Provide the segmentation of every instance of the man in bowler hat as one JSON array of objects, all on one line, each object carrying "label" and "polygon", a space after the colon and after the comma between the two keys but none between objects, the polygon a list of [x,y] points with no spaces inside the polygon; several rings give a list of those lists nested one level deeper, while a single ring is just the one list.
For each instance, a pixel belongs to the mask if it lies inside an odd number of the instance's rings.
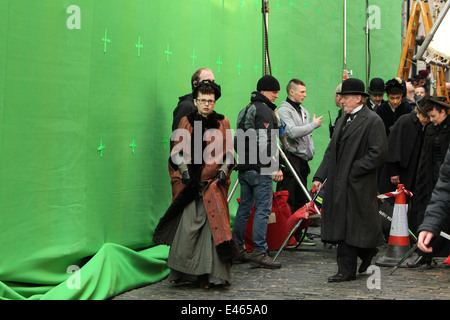
[{"label": "man in bowler hat", "polygon": [[369,97],[367,100],[366,104],[371,110],[376,111],[379,106],[384,102],[385,85],[383,79],[379,78],[373,78],[370,82],[370,84],[367,90]]},{"label": "man in bowler hat", "polygon": [[342,282],[356,279],[357,267],[357,257],[361,258],[362,262],[358,270],[361,274],[366,271],[377,252],[377,246],[383,243],[381,223],[378,215],[377,194],[377,169],[384,163],[387,153],[387,139],[382,120],[366,106],[366,94],[364,82],[358,79],[351,78],[344,81],[340,92],[343,115],[337,124],[335,132],[325,152],[324,157],[313,179],[314,184],[320,191],[326,178],[322,210],[322,241],[337,244],[337,261],[338,269],[337,273],[329,278],[328,282]]}]

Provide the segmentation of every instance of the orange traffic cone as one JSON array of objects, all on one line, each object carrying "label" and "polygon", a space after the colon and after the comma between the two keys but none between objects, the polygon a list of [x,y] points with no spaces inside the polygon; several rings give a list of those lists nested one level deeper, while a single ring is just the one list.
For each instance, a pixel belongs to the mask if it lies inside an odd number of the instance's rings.
[{"label": "orange traffic cone", "polygon": [[444,262],[446,264],[450,265],[450,256],[448,257],[447,258]]},{"label": "orange traffic cone", "polygon": [[[384,266],[396,266],[399,262],[407,253],[410,248],[409,234],[407,213],[408,209],[406,202],[404,185],[399,184],[396,192],[390,194],[395,194],[395,201],[388,245],[385,255],[377,260],[375,265]],[[402,264],[409,263],[412,258],[404,261]]]}]

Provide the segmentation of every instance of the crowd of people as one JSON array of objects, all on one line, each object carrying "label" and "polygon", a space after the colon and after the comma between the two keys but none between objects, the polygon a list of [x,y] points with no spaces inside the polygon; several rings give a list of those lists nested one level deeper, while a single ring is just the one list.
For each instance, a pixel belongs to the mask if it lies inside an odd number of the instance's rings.
[{"label": "crowd of people", "polygon": [[[259,79],[247,105],[239,112],[234,136],[230,135],[231,130],[228,118],[214,110],[217,101],[221,96],[221,88],[210,69],[201,68],[194,73],[191,80],[192,92],[182,97],[173,114],[174,121],[169,166],[172,188],[172,203],[158,223],[154,235],[154,243],[170,245],[170,251],[167,264],[170,269],[169,280],[173,283],[192,280],[205,289],[213,285],[232,283],[231,271],[233,263],[249,263],[254,266],[272,269],[281,267],[281,263],[269,257],[266,237],[275,183],[277,191],[285,190],[289,191],[288,204],[292,213],[305,206],[312,207],[303,189],[310,178],[316,191],[324,191],[321,213],[321,241],[337,245],[337,273],[329,278],[329,282],[353,281],[358,273],[365,272],[386,238],[378,211],[377,195],[395,190],[400,183],[414,195],[409,201],[408,219],[411,230],[419,235],[419,258],[410,267],[431,264],[433,256],[450,255],[450,242],[439,238],[439,231],[450,232],[449,176],[450,104],[442,98],[429,96],[427,86],[429,74],[421,71],[417,77],[406,81],[396,78],[385,81],[380,78],[372,78],[366,90],[363,80],[349,78],[337,86],[335,93],[335,103],[339,110],[336,120],[330,127],[330,141],[317,171],[311,177],[309,162],[314,158],[315,152],[312,133],[322,125],[322,116],[311,115],[305,107],[306,84],[298,79],[291,79],[286,86],[286,98],[278,107],[275,103],[279,96],[281,85],[275,77],[267,74]],[[240,185],[240,201],[232,227],[227,199],[230,184],[230,176],[233,170],[238,171],[238,181]],[[253,252],[248,252],[245,243],[246,223],[254,212],[252,234]],[[283,165],[278,152],[281,147],[289,165]],[[363,262],[357,268],[357,257]],[[308,219],[309,209],[304,216]]]}]

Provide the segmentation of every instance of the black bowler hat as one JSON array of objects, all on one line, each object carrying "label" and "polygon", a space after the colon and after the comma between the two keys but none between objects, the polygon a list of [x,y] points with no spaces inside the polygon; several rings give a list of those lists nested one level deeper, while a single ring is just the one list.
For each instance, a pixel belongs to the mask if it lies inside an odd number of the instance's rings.
[{"label": "black bowler hat", "polygon": [[385,92],[385,84],[382,78],[373,78],[370,82],[370,84],[367,90],[370,94],[377,94],[377,95],[386,93]]},{"label": "black bowler hat", "polygon": [[365,91],[365,87],[364,82],[358,79],[354,78],[350,78],[343,81],[341,90],[340,92],[336,92],[336,94],[343,95],[349,94],[352,95],[356,95],[369,96]]}]

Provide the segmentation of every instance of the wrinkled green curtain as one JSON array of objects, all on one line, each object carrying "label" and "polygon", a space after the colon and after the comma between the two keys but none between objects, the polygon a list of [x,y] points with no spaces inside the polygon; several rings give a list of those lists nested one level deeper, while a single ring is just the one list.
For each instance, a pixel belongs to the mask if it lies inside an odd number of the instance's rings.
[{"label": "wrinkled green curtain", "polygon": [[[172,114],[179,97],[189,92],[191,75],[199,67],[211,67],[223,91],[215,111],[225,114],[235,129],[237,114],[249,101],[250,95],[264,71],[263,52],[263,24],[260,1],[236,0],[76,0],[0,0],[0,299],[105,299],[130,289],[158,281],[167,276],[166,260],[169,248],[152,244],[153,229],[172,200],[167,166]],[[292,77],[306,81],[308,95],[304,104],[311,114],[324,115],[323,126],[313,133],[317,153],[311,165],[313,173],[320,162],[328,141],[329,111],[333,121],[337,113],[333,93],[342,78],[343,60],[343,1],[287,0],[271,0],[269,18],[269,48],[273,75],[279,79],[282,89],[278,103],[285,99],[285,86]],[[371,77],[391,78],[395,76],[401,53],[401,1],[370,0],[373,27],[371,31]],[[353,70],[353,76],[366,80],[366,1],[348,1],[347,69]],[[230,203],[230,211],[233,219],[239,188]]]}]

